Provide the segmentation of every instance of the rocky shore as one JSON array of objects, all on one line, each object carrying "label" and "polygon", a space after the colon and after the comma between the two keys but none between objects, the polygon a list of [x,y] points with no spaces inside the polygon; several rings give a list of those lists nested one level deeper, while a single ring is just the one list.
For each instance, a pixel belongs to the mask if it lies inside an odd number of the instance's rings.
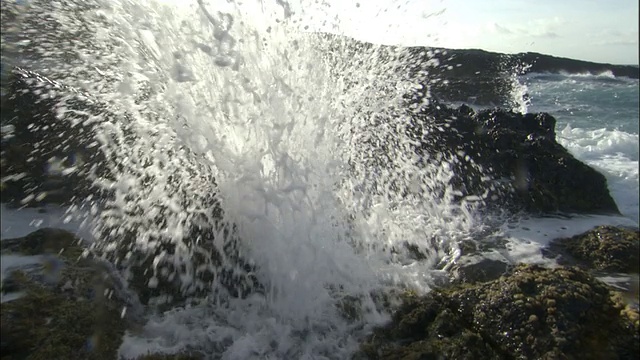
[{"label": "rocky shore", "polygon": [[[595,277],[593,263],[599,261],[619,265],[610,271],[629,271],[637,277],[638,259],[628,252],[637,249],[640,242],[638,229],[600,227],[568,239],[557,239],[551,249],[565,243],[567,251],[579,258],[583,248],[593,247],[593,238],[607,238],[598,244],[600,251],[571,266],[562,266],[552,269],[526,264],[508,265],[483,278],[462,279],[436,289],[425,296],[418,296],[410,291],[402,293],[400,307],[387,309],[393,314],[391,323],[375,330],[365,341],[353,359],[475,359],[479,358],[504,359],[528,358],[545,359],[571,358],[602,359],[635,359],[640,342],[637,289],[632,300],[621,291],[602,282]],[[2,289],[3,297],[15,296],[1,306],[2,331],[1,354],[5,359],[45,359],[58,357],[84,359],[115,359],[125,331],[135,332],[142,325],[144,308],[136,296],[149,290],[146,285],[133,283],[127,289],[119,276],[102,261],[91,256],[85,243],[70,233],[60,229],[40,229],[22,238],[2,240],[2,255],[27,255],[41,257],[40,264],[14,268],[3,274]],[[175,355],[149,354],[138,359],[206,359],[208,355],[192,351]],[[450,274],[454,280],[460,273],[459,268]],[[357,318],[356,308],[350,313]]]},{"label": "rocky shore", "polygon": [[[474,49],[434,49],[436,56],[444,66],[433,69],[434,74],[447,82],[434,83],[433,94],[444,101],[463,102],[471,102],[484,105],[511,106],[513,100],[514,88],[517,84],[516,75],[523,75],[531,73],[574,74],[589,74],[596,75],[608,73],[616,77],[639,78],[640,72],[637,66],[604,64],[559,57],[536,53],[505,54]],[[424,48],[416,48],[412,51],[419,52]]]},{"label": "rocky shore", "polygon": [[636,359],[639,345],[638,309],[624,303],[621,295],[582,270],[570,267],[547,269],[533,265],[518,265],[496,280],[474,284],[464,284],[436,290],[423,297],[407,294],[402,305],[394,314],[390,324],[375,331],[362,345],[361,352],[356,357],[362,359],[552,359],[574,358],[597,359]]},{"label": "rocky shore", "polygon": [[[393,320],[364,339],[355,359],[505,359],[536,358],[635,359],[640,345],[637,287],[631,297],[598,279],[604,274],[622,274],[638,277],[639,230],[600,226],[584,234],[552,241],[542,254],[559,260],[559,267],[551,269],[535,265],[509,263],[492,260],[450,268],[451,282],[422,297],[406,291],[399,307],[389,307]],[[150,265],[150,258],[131,258],[134,278],[126,285],[118,267],[93,255],[86,241],[60,229],[42,229],[21,238],[1,240],[2,256],[21,255],[36,256],[38,265],[20,266],[3,273],[2,338],[0,349],[3,359],[115,359],[125,331],[136,332],[146,312],[160,309],[151,300],[161,295],[172,295],[160,310],[186,305],[185,295],[176,283],[168,280],[150,289],[151,273],[144,272]],[[437,163],[448,153],[456,175],[450,184],[459,192],[457,201],[484,201],[488,212],[497,208],[537,215],[565,213],[600,214],[619,214],[603,175],[575,158],[555,140],[555,119],[547,114],[521,114],[499,109],[476,111],[465,105],[452,109],[439,102],[413,108],[412,117],[405,130],[416,140],[413,150],[427,162]],[[16,68],[11,88],[13,96],[3,103],[3,129],[8,129],[2,145],[2,201],[18,206],[39,206],[46,203],[71,204],[93,193],[90,176],[106,176],[108,170],[98,166],[101,154],[91,146],[93,129],[87,113],[104,111],[99,105],[77,92],[70,102],[82,115],[57,116],[57,93],[65,89],[42,75]],[[211,355],[194,351],[173,355],[150,354],[139,359],[204,359]],[[460,243],[462,257],[479,253],[475,243]],[[55,90],[46,102],[34,94]],[[236,288],[238,278],[228,277],[229,288]],[[202,229],[193,236],[212,240]],[[244,290],[232,296],[245,296]]]},{"label": "rocky shore", "polygon": [[[533,73],[571,74],[586,74],[597,75],[608,73],[615,77],[624,77],[634,79],[640,78],[640,70],[637,66],[605,64],[566,58],[531,52],[512,54],[497,53],[478,49],[453,49],[419,46],[407,48],[400,62],[415,64],[433,64],[427,68],[417,67],[412,76],[420,76],[419,71],[427,71],[429,76],[423,79],[428,82],[431,96],[444,102],[460,102],[482,106],[497,106],[507,108],[517,106],[518,99],[514,99],[514,91],[519,85],[517,76]],[[340,43],[353,51],[374,47],[372,44],[332,34],[322,34],[328,41]],[[400,47],[382,45],[382,48],[394,50]]]}]

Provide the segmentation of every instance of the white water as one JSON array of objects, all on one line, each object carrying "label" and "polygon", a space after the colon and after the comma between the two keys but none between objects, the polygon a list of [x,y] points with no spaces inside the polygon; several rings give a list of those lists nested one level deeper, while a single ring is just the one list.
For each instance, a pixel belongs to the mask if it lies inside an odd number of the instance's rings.
[{"label": "white water", "polygon": [[621,77],[614,77],[609,71],[598,75],[582,74],[529,74],[520,79],[527,86],[531,96],[530,112],[548,112],[557,119],[556,131],[557,141],[571,152],[575,157],[600,171],[607,179],[610,192],[623,215],[638,223],[640,210],[639,199],[640,194],[638,170],[639,165],[638,108],[638,80]]},{"label": "white water", "polygon": [[[41,36],[42,60],[34,67],[71,86],[85,89],[107,104],[114,116],[94,119],[102,122],[96,141],[108,156],[113,177],[95,179],[95,185],[115,192],[113,201],[93,205],[100,210],[94,235],[105,250],[125,247],[121,233],[135,233],[135,249],[156,254],[175,244],[175,254],[158,256],[160,270],[164,262],[186,265],[184,284],[194,282],[193,255],[207,248],[190,237],[193,226],[213,227],[215,249],[222,254],[225,241],[237,238],[243,256],[255,265],[255,274],[266,289],[243,299],[225,297],[218,283],[207,284],[218,296],[200,305],[153,316],[141,331],[127,334],[119,353],[129,359],[151,351],[173,353],[192,348],[221,359],[343,359],[353,352],[360,338],[388,317],[377,309],[375,294],[383,289],[409,286],[426,292],[441,269],[453,264],[458,254],[457,243],[483,228],[471,204],[454,205],[447,183],[452,175],[445,158],[420,168],[407,150],[412,144],[401,132],[404,120],[398,95],[412,91],[415,81],[398,76],[396,54],[374,48],[351,53],[348,45],[299,32],[303,15],[288,14],[289,6],[263,3],[260,12],[250,5],[238,6],[223,1],[208,4],[184,1],[178,5],[165,1],[105,1],[77,2],[87,8],[72,9],[73,0],[50,5],[33,1],[24,21],[52,17],[62,26]],[[502,255],[510,261],[545,262],[538,251],[548,238],[578,232],[603,222],[623,223],[628,219],[589,217],[578,219],[573,227],[551,221],[502,230],[511,242]],[[361,300],[362,318],[347,322],[335,306],[351,296]],[[403,253],[404,242],[416,244],[431,257],[417,264]],[[73,43],[64,42],[65,35],[83,28]],[[61,107],[60,115],[72,121],[75,115]],[[221,221],[214,210],[218,201],[225,214]],[[398,185],[410,191],[402,197],[394,187]],[[545,233],[530,236],[526,226]],[[390,158],[379,162],[381,151]],[[233,267],[232,258],[221,261]]]},{"label": "white water", "polygon": [[[95,140],[107,157],[112,176],[95,178],[95,186],[114,192],[113,199],[93,206],[101,209],[93,232],[100,250],[111,251],[133,245],[123,239],[123,234],[133,234],[135,250],[156,254],[158,275],[165,264],[184,265],[183,286],[206,286],[216,295],[215,301],[152,318],[142,332],[127,336],[120,352],[127,358],[149,351],[175,352],[192,347],[225,359],[274,358],[345,358],[356,348],[359,337],[387,317],[378,311],[372,295],[388,286],[411,286],[425,292],[438,272],[433,268],[450,266],[457,256],[457,241],[480,227],[471,204],[454,205],[447,183],[452,175],[445,156],[421,167],[408,149],[414,144],[403,134],[407,115],[402,112],[401,95],[410,94],[418,79],[408,80],[395,60],[400,54],[378,48],[350,52],[348,45],[297,31],[300,19],[288,12],[282,2],[264,6],[264,14],[228,3],[131,1],[63,1],[52,4],[31,1],[23,19],[24,27],[38,27],[43,18],[56,25],[34,38],[39,44],[40,58],[29,65],[72,87],[84,89],[109,107],[111,115],[87,120],[101,122]],[[224,252],[225,243],[236,241],[243,257],[255,265],[255,276],[266,289],[245,299],[227,298],[218,283],[196,284],[199,264],[216,273],[220,270],[208,247],[192,238],[191,229],[208,228],[214,248],[222,257],[222,266],[235,267],[234,260]],[[337,303],[352,296],[361,300],[362,318],[349,322],[340,315]],[[414,243],[431,257],[413,265],[404,252],[405,243]],[[60,117],[76,122],[79,115],[61,103]],[[209,258],[203,265],[192,262],[194,254],[206,252]],[[166,252],[170,245],[176,247],[173,255]],[[225,214],[216,214],[218,202]]]}]

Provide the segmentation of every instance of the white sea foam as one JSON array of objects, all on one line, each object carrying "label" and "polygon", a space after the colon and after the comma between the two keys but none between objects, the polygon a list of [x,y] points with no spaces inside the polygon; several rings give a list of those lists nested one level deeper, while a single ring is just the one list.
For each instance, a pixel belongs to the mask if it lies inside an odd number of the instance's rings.
[{"label": "white sea foam", "polygon": [[638,223],[639,217],[639,171],[638,166],[639,152],[638,148],[639,138],[637,134],[630,134],[622,131],[601,129],[589,130],[575,128],[568,125],[557,134],[558,142],[568,149],[574,156],[592,166],[604,174],[607,179],[610,191],[622,214]]},{"label": "white sea foam", "polygon": [[625,217],[615,216],[587,215],[573,215],[569,218],[565,217],[553,217],[541,218],[533,217],[525,219],[520,219],[503,225],[495,235],[502,236],[507,240],[507,245],[503,255],[513,264],[521,262],[540,264],[550,266],[556,266],[555,259],[546,258],[542,254],[541,249],[547,246],[551,240],[570,237],[587,231],[598,225],[629,226],[637,226],[637,222]]},{"label": "white sea foam", "polygon": [[[354,49],[342,40],[296,32],[298,17],[288,13],[286,3],[275,6],[277,16],[248,16],[248,8],[201,1],[176,4],[151,1],[95,1],[87,2],[62,1],[52,5],[34,0],[26,16],[36,28],[39,19],[47,17],[58,23],[58,32],[47,32],[38,38],[47,61],[34,63],[67,85],[83,89],[108,105],[113,116],[103,119],[96,136],[112,175],[95,179],[95,185],[114,194],[101,208],[96,224],[96,244],[107,250],[133,245],[122,234],[133,234],[135,249],[157,255],[158,266],[149,270],[160,273],[166,261],[186,270],[179,274],[187,286],[193,279],[195,254],[212,251],[191,237],[193,228],[211,227],[213,245],[223,264],[243,272],[226,253],[225,245],[232,241],[251,264],[265,291],[245,299],[226,298],[218,282],[208,284],[218,300],[190,309],[178,310],[151,320],[141,333],[128,334],[120,354],[128,358],[150,349],[172,352],[192,346],[227,359],[270,358],[346,358],[367,328],[385,318],[376,308],[373,293],[391,285],[414,286],[420,291],[429,289],[434,268],[446,266],[455,260],[458,240],[468,236],[479,224],[471,203],[455,204],[448,183],[453,175],[446,155],[420,166],[404,129],[407,118],[401,98],[421,85],[402,66],[414,66],[414,72],[430,63],[397,62],[402,53],[390,48]],[[351,323],[340,315],[339,303],[358,298],[361,317]],[[406,242],[414,243],[430,257],[419,265],[412,265],[403,249]],[[204,265],[217,272],[214,260]],[[65,41],[68,34],[76,34],[72,43]]]},{"label": "white sea foam", "polygon": [[535,72],[527,73],[524,78],[566,79],[576,78],[579,79],[618,79],[622,80],[626,79],[633,80],[629,78],[620,76],[616,77],[611,70],[606,70],[599,73],[591,73],[587,72],[583,73],[570,73],[565,71],[561,71],[556,73],[544,72]]}]

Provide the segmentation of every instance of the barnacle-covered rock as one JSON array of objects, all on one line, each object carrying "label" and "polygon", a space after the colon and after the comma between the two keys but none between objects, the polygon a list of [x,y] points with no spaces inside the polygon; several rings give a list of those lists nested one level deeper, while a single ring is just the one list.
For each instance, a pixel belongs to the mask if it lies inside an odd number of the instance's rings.
[{"label": "barnacle-covered rock", "polygon": [[375,331],[362,345],[359,357],[375,359],[470,359],[483,358],[504,359],[523,358],[548,359],[571,358],[600,359],[636,359],[639,342],[637,311],[624,306],[617,293],[587,273],[576,268],[547,269],[533,265],[518,265],[511,272],[497,280],[471,285],[465,284],[445,289],[436,290],[423,297],[407,296],[404,303],[394,315],[390,324]]}]

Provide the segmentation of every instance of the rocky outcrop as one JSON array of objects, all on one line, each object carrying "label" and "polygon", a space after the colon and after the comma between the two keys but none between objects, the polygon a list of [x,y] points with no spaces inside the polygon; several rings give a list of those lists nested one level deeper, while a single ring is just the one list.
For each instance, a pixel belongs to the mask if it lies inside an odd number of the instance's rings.
[{"label": "rocky outcrop", "polygon": [[[88,95],[66,87],[34,72],[16,68],[13,73],[10,95],[3,105],[3,127],[10,129],[2,141],[2,201],[15,205],[35,206],[42,203],[77,204],[91,196],[91,205],[106,206],[111,195],[93,185],[94,178],[111,179],[110,166],[119,166],[118,159],[105,159],[95,136],[95,127],[112,120],[113,114],[100,102]],[[135,246],[139,233],[134,225],[125,230],[116,222],[115,228],[103,228],[101,240],[95,244],[96,249],[128,276],[144,305],[160,301],[161,307],[182,304],[189,297],[205,296],[211,291],[212,283],[220,283],[231,296],[243,296],[259,286],[253,277],[248,276],[251,267],[237,255],[237,237],[221,221],[223,214],[215,194],[215,179],[209,182],[212,191],[204,195],[208,213],[185,225],[185,238],[194,252],[190,271],[191,281],[189,286],[180,283],[177,271],[186,271],[173,265],[174,245],[164,239],[152,239],[163,243],[152,253],[139,251]],[[225,235],[224,249],[220,251],[213,246],[215,236]],[[165,214],[161,212],[144,220],[151,223],[163,223]],[[181,149],[181,155],[186,162],[193,154]],[[179,184],[172,184],[177,191],[187,191]],[[183,199],[196,195],[183,193]],[[118,251],[105,251],[113,245]],[[225,264],[222,263],[221,252],[225,253]],[[154,258],[164,252],[162,260]],[[165,152],[171,157],[173,148]],[[151,267],[159,271],[150,271]]]},{"label": "rocky outcrop", "polygon": [[635,359],[640,345],[638,311],[625,306],[609,287],[577,268],[546,269],[531,265],[519,265],[508,274],[495,281],[436,290],[423,297],[407,294],[403,304],[394,314],[391,323],[375,331],[363,344],[357,358],[382,359],[486,359],[513,359],[524,358],[547,359],[570,358],[599,359]]},{"label": "rocky outcrop", "polygon": [[[589,74],[596,75],[611,71],[612,76],[639,79],[640,71],[637,66],[604,64],[559,57],[530,52],[514,54],[504,54],[475,49],[435,49],[431,49],[434,56],[442,65],[432,69],[432,76],[447,80],[433,84],[431,92],[437,97],[443,100],[450,101],[472,102],[485,105],[490,104],[505,106],[509,105],[514,96],[513,91],[517,83],[516,76],[531,73],[550,73]],[[411,48],[411,52],[424,52],[424,47]]]},{"label": "rocky outcrop", "polygon": [[[516,76],[534,72],[538,73],[599,74],[610,71],[615,77],[627,77],[635,79],[640,78],[640,71],[637,66],[604,64],[559,57],[530,52],[514,54],[506,54],[476,49],[451,49],[423,46],[407,47],[408,53],[400,56],[400,60],[407,64],[422,63],[432,65],[425,67],[409,65],[399,67],[404,71],[408,71],[412,77],[419,76],[418,71],[428,71],[428,76],[420,81],[429,85],[431,95],[442,101],[451,102],[461,102],[484,105],[507,107],[517,106],[521,99],[514,98],[514,89],[518,84]],[[375,45],[335,35],[323,34],[324,38],[345,47],[351,51],[359,51],[370,48]],[[396,45],[387,48],[398,49]]]},{"label": "rocky outcrop", "polygon": [[453,160],[449,162],[457,175],[452,181],[452,185],[461,192],[461,197],[476,196],[485,198],[487,203],[504,208],[521,209],[534,213],[569,212],[619,214],[618,209],[608,190],[606,178],[596,170],[576,159],[555,140],[555,120],[549,113],[523,114],[497,109],[493,109],[476,112],[467,106],[452,109],[437,103],[432,103],[413,112],[413,121],[408,130],[422,144],[415,150],[425,162],[436,161],[444,154],[451,154]]},{"label": "rocky outcrop", "polygon": [[[89,249],[83,241],[65,230],[47,228],[38,230],[22,238],[2,240],[2,255],[36,255],[40,262],[8,269],[8,274],[3,274],[2,291],[4,300],[0,309],[2,338],[0,349],[3,358],[18,359],[116,359],[119,348],[126,330],[134,330],[141,326],[143,321],[141,304],[137,302],[137,292],[144,294],[144,289],[149,290],[146,283],[139,289],[133,285],[126,290],[123,281],[109,264],[82,255]],[[206,358],[199,352],[183,352],[178,354],[151,354],[140,356],[139,360],[166,359],[196,360]]]},{"label": "rocky outcrop", "polygon": [[[466,105],[454,110],[434,101],[411,112],[412,121],[408,130],[422,145],[416,150],[426,161],[441,154],[451,154],[459,159],[455,165],[458,176],[453,182],[464,195],[481,195],[488,191],[523,209],[534,212],[558,212],[619,213],[609,194],[604,176],[571,156],[555,139],[555,119],[547,114],[522,114],[496,109],[475,112]],[[10,135],[3,139],[2,153],[3,201],[21,204],[36,204],[40,202],[69,202],[81,200],[90,195],[95,197],[100,191],[91,187],[91,177],[109,176],[103,155],[97,148],[93,136],[95,122],[89,121],[91,114],[102,114],[108,117],[106,109],[86,96],[76,92],[62,103],[56,96],[62,86],[37,74],[17,68],[10,98],[3,109],[3,126],[11,130]],[[484,179],[485,173],[494,177],[490,185]],[[65,105],[64,117],[60,118],[57,111]],[[41,96],[46,91],[53,92],[51,96]]]},{"label": "rocky outcrop", "polygon": [[568,238],[555,239],[544,251],[545,255],[555,257],[559,256],[558,261],[562,264],[578,265],[591,270],[622,273],[638,273],[640,269],[640,229],[634,229],[610,226],[599,226],[584,233]]},{"label": "rocky outcrop", "polygon": [[115,359],[126,328],[133,326],[137,320],[131,297],[126,296],[121,283],[103,263],[83,257],[84,247],[79,239],[64,230],[52,229],[41,229],[22,238],[2,240],[2,254],[37,255],[41,260],[36,266],[20,267],[10,270],[2,284],[3,297],[17,294],[17,298],[4,302],[0,310],[2,338],[1,346],[2,358],[57,359]]}]

